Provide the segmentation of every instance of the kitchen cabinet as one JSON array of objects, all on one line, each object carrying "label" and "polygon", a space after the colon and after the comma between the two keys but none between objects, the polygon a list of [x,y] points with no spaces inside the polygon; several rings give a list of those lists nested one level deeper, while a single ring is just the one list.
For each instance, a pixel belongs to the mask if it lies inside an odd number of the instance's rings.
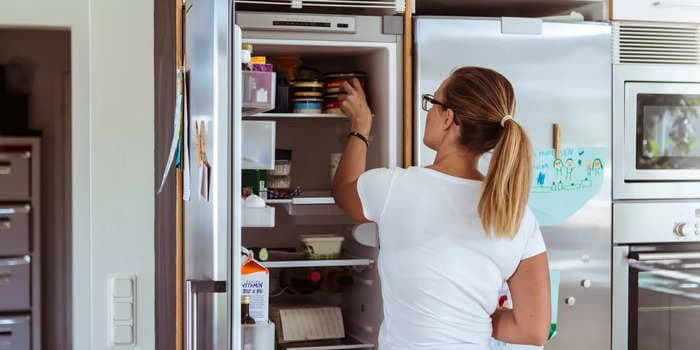
[{"label": "kitchen cabinet", "polygon": [[700,23],[700,1],[696,0],[611,0],[611,19],[621,21],[642,21],[665,22]]}]

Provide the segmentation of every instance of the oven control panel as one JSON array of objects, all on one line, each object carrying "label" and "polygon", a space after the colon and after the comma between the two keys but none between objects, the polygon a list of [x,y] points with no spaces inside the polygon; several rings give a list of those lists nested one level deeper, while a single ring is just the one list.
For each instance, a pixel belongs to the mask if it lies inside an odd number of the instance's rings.
[{"label": "oven control panel", "polygon": [[637,243],[696,242],[700,242],[700,201],[625,201],[613,203],[613,244]]}]

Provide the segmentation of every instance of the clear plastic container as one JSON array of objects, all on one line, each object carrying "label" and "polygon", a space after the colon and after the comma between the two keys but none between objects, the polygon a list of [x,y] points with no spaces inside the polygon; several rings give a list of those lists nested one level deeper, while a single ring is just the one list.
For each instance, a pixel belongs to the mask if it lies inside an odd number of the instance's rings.
[{"label": "clear plastic container", "polygon": [[251,114],[260,113],[266,111],[273,110],[275,106],[275,100],[276,76],[274,72],[247,71],[243,71],[243,109],[245,114]]}]

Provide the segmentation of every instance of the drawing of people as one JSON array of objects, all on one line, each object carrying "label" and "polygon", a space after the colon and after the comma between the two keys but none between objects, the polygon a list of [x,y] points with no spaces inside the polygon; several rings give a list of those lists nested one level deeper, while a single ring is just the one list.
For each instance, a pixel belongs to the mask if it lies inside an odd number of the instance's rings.
[{"label": "drawing of people", "polygon": [[562,175],[563,177],[563,163],[561,159],[558,158],[554,160],[553,165],[554,168],[556,172],[556,175],[561,177]]},{"label": "drawing of people", "polygon": [[589,160],[589,162],[586,162],[586,177],[589,178],[591,177],[592,171],[592,164]]},{"label": "drawing of people", "polygon": [[597,158],[593,160],[593,167],[592,165],[594,175],[598,176],[602,175],[603,169],[603,164],[601,159],[599,158]]},{"label": "drawing of people", "polygon": [[566,179],[571,179],[573,173],[574,167],[574,163],[573,159],[569,158],[566,161]]}]

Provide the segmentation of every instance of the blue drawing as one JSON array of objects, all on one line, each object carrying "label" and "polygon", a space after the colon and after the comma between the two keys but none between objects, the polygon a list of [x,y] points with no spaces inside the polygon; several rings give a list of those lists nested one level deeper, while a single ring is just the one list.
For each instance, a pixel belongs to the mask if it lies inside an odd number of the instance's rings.
[{"label": "blue drawing", "polygon": [[533,160],[533,174],[537,174],[532,183],[529,206],[542,226],[560,223],[565,220],[576,212],[598,193],[602,185],[605,164],[603,160],[609,157],[607,149],[603,148],[568,148],[561,150],[561,158],[557,158],[553,149],[536,151]]},{"label": "blue drawing", "polygon": [[570,158],[566,160],[566,179],[571,179],[573,173],[574,167],[574,163],[573,159]]},{"label": "blue drawing", "polygon": [[540,186],[544,185],[546,175],[542,172],[539,172],[537,179],[537,185]]}]

